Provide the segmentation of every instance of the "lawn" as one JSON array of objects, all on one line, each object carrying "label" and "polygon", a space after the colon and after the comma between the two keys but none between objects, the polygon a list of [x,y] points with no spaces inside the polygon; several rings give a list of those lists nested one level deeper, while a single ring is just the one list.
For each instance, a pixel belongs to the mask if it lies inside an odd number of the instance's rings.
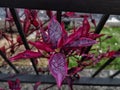
[{"label": "lawn", "polygon": [[[110,28],[111,27],[106,27],[102,30],[101,34],[106,34],[103,38],[102,36],[100,40],[103,41],[103,42],[102,42],[99,44],[93,47],[94,48],[99,48],[100,49],[99,52],[104,52],[109,48],[106,48],[110,46],[110,50],[118,50],[120,47],[120,38],[119,40],[120,36],[120,27],[116,27]],[[107,69],[120,69],[120,58],[116,58],[110,65],[105,68]],[[103,59],[105,60],[103,60],[100,62],[95,66],[92,68],[98,68],[108,60]],[[104,40],[106,36],[106,35],[111,36],[113,36],[111,38],[107,39],[104,41],[102,40]]]}]

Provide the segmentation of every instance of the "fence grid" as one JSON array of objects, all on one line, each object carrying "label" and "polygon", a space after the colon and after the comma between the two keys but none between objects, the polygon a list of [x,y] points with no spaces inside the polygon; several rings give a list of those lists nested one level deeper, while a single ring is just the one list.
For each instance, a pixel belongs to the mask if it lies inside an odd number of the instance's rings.
[{"label": "fence grid", "polygon": [[[16,12],[15,8],[27,8],[32,9],[49,10],[56,10],[57,12],[57,18],[60,23],[61,21],[61,15],[62,11],[72,11],[88,13],[99,13],[104,14],[98,24],[96,28],[94,33],[95,33],[99,34],[104,26],[106,22],[111,14],[120,14],[120,0],[94,0],[96,1],[90,0],[80,0],[76,1],[72,0],[17,0],[19,1],[13,0],[0,0],[0,7],[5,7],[10,8],[10,10],[14,19],[16,25],[19,33],[21,37],[24,44],[25,48],[29,50],[30,49],[27,41],[24,34],[18,15]],[[19,78],[21,82],[28,83],[34,83],[38,81],[41,81],[42,83],[51,84],[55,84],[55,81],[53,77],[49,75],[37,75],[39,74],[36,66],[33,59],[30,59],[31,62],[35,72],[36,72],[36,75],[22,74],[20,74],[20,73],[15,67],[8,59],[2,51],[0,51],[0,54],[3,58],[10,66],[14,70],[16,74],[11,76],[12,75],[5,74],[1,74],[0,72],[0,82],[4,82],[10,80],[16,80],[16,78]],[[106,62],[90,77],[82,77],[78,80],[74,81],[74,85],[85,85],[102,86],[120,86],[120,80],[119,78],[117,79],[113,77],[117,76],[120,72],[120,70],[119,70],[109,77],[103,78],[94,77],[97,75],[107,66],[116,58],[111,58]],[[90,51],[91,47],[88,47],[87,51],[86,49],[86,53],[88,53]],[[81,60],[81,62],[83,61],[85,57],[84,56]],[[66,82],[63,83],[66,84]],[[119,49],[118,51],[120,51]]]}]

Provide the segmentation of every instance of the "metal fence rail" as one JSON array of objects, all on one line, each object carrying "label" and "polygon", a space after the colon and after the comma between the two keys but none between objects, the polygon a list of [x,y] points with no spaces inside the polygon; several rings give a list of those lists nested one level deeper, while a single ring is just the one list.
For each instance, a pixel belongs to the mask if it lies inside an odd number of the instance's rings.
[{"label": "metal fence rail", "polygon": [[[104,14],[95,30],[95,33],[100,33],[100,32],[104,26],[104,25],[111,14],[120,14],[120,0],[94,0],[96,1],[90,0],[76,0],[78,1],[72,0],[16,0],[0,0],[0,7],[6,7],[10,8],[10,10],[14,19],[19,33],[21,37],[23,42],[26,49],[30,49],[21,26],[19,18],[15,10],[15,8],[28,8],[32,9],[49,10],[54,10],[58,11],[57,16],[58,21],[60,22],[61,20],[61,12],[64,11],[74,11],[88,13],[99,13]],[[3,58],[12,68],[16,73],[16,74],[12,76],[7,74],[0,74],[0,81],[3,82],[10,80],[14,80],[13,81],[17,78],[18,78],[22,81],[20,82],[30,83],[34,83],[38,81],[49,84],[55,84],[55,81],[53,77],[49,75],[38,75],[37,67],[36,67],[34,62],[33,59],[30,59],[34,68],[34,72],[35,71],[37,75],[21,74],[19,74],[19,72],[11,62],[10,62],[2,51],[0,51],[0,54]],[[109,77],[105,78],[93,78],[99,73],[116,58],[110,58],[107,62],[100,67],[91,77],[82,77],[78,80],[74,81],[74,85],[85,85],[102,86],[120,86],[120,78],[118,79],[112,77],[114,77],[120,73],[120,70],[119,70],[115,73]],[[88,47],[86,53],[88,53],[91,47]],[[85,57],[83,57],[81,61],[83,61]],[[66,82],[63,83],[66,84]]]},{"label": "metal fence rail", "polygon": [[[32,83],[41,82],[43,84],[56,84],[55,79],[50,75],[30,75],[22,74],[18,74],[14,76],[13,74],[13,76],[6,74],[0,74],[0,80],[1,82],[5,82],[9,80],[15,81],[18,77],[19,79],[22,83]],[[98,86],[120,86],[120,79],[116,78],[115,79],[109,78],[93,78],[87,77],[83,77],[79,79],[76,80],[76,82],[75,80],[73,84],[76,85],[82,85],[89,86],[87,85]],[[67,84],[66,80],[65,82],[64,80],[63,84]]]},{"label": "metal fence rail", "polygon": [[33,9],[48,10],[66,11],[75,11],[80,12],[93,13],[97,13],[112,14],[120,14],[120,1],[118,0],[94,0],[96,1],[90,0],[76,0],[78,1],[70,0],[49,0],[51,1],[45,0],[16,0],[18,1],[14,0],[0,0],[0,6],[3,7],[18,8],[28,8]]}]

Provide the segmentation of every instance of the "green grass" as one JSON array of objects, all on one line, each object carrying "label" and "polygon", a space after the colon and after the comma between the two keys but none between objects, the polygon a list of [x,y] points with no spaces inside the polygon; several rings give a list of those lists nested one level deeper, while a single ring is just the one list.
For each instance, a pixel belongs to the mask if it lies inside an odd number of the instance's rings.
[{"label": "green grass", "polygon": [[[109,49],[107,48],[110,47],[110,50],[118,50],[120,47],[120,28],[116,27],[112,28],[104,28],[101,33],[102,34],[106,34],[104,36],[99,39],[103,42],[97,44],[92,47],[93,50],[89,52],[91,52],[97,54],[98,54],[98,53],[97,49],[98,50],[101,52],[105,52]],[[120,69],[120,58],[116,58],[111,64],[106,67],[106,69]],[[77,66],[76,59],[74,57],[70,57],[70,60],[69,67],[72,67]],[[97,65],[90,67],[87,68],[93,68],[97,69],[105,63],[108,59],[104,59],[100,61]],[[112,36],[112,38],[106,39],[104,42],[103,40],[108,36]]]},{"label": "green grass", "polygon": [[[107,51],[108,47],[109,46],[110,46],[110,50],[118,50],[120,47],[120,28],[116,27],[117,28],[113,27],[115,28],[104,28],[101,33],[101,34],[105,34],[105,36],[101,37],[101,41],[104,40],[107,35],[110,36],[111,36],[113,37],[102,42],[97,45],[96,45],[92,48],[98,48],[103,52]],[[120,58],[119,57],[115,59],[111,64],[106,67],[106,69],[120,69]],[[108,60],[107,58],[107,60],[103,59],[104,60],[100,60],[102,61],[100,62],[95,66],[92,68],[98,68]]]},{"label": "green grass", "polygon": [[[111,50],[118,50],[120,47],[120,28],[104,28],[101,33],[111,36],[113,37],[101,43],[101,45],[102,43],[101,48],[104,50],[108,49],[105,47],[110,46],[111,48]],[[103,38],[102,37],[102,39],[103,39]]]}]

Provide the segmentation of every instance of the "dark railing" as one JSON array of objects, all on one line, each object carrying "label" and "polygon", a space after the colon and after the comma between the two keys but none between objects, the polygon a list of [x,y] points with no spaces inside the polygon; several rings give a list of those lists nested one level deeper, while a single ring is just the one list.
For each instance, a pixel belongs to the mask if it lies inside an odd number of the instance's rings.
[{"label": "dark railing", "polygon": [[[30,49],[25,37],[18,15],[15,10],[15,8],[27,8],[31,9],[48,10],[56,10],[57,12],[57,18],[60,23],[61,20],[61,12],[64,11],[72,11],[86,13],[97,13],[104,14],[100,20],[95,30],[95,33],[100,33],[100,32],[104,26],[107,20],[111,14],[120,14],[120,0],[75,0],[77,1],[73,0],[0,0],[0,7],[5,7],[10,8],[10,10],[14,19],[19,33],[21,37],[23,42],[26,49]],[[49,75],[38,75],[38,71],[36,66],[32,59],[29,60],[32,62],[32,65],[36,73],[36,75],[22,74],[19,73],[19,72],[11,62],[10,62],[2,51],[0,51],[0,54],[3,58],[12,68],[16,73],[16,74],[11,77],[11,75],[5,74],[0,74],[0,81],[3,82],[10,80],[16,80],[16,78],[19,78],[21,82],[28,83],[34,83],[38,81],[41,81],[42,83],[51,84],[55,84],[55,81],[53,77]],[[102,86],[120,86],[120,78],[113,78],[120,73],[120,70],[117,71],[117,72],[110,76],[105,78],[101,78],[95,77],[97,75],[107,66],[116,58],[111,58],[100,67],[91,77],[81,77],[81,79],[74,81],[74,85],[85,85]],[[91,47],[88,47],[88,49],[86,51],[87,54],[89,52]],[[85,57],[83,57],[81,61],[84,60]],[[63,83],[66,84],[66,82]]]},{"label": "dark railing", "polygon": [[18,8],[28,8],[33,9],[48,10],[64,11],[72,11],[79,12],[94,13],[110,14],[120,14],[120,1],[118,0],[94,0],[96,1],[90,0],[76,0],[78,1],[70,0],[49,0],[51,1],[45,0],[16,0],[18,1],[14,0],[0,0],[0,6],[3,7]]}]

